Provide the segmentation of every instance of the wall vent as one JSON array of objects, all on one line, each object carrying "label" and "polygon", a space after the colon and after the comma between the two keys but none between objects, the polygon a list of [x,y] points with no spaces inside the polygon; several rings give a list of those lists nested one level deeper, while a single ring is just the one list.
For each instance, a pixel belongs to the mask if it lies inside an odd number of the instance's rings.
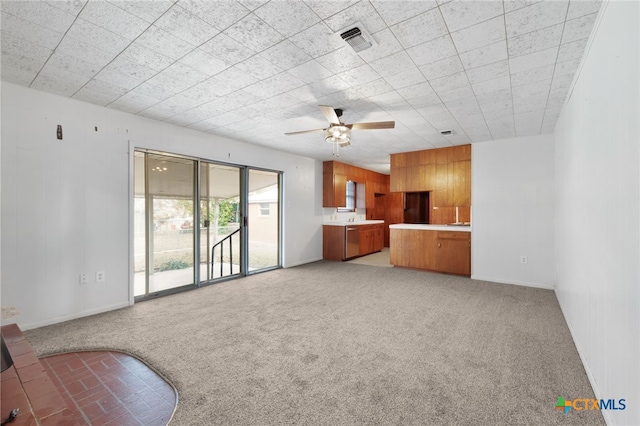
[{"label": "wall vent", "polygon": [[361,23],[358,22],[338,32],[341,38],[345,41],[358,53],[368,49],[377,45],[377,44],[371,35],[364,28]]}]

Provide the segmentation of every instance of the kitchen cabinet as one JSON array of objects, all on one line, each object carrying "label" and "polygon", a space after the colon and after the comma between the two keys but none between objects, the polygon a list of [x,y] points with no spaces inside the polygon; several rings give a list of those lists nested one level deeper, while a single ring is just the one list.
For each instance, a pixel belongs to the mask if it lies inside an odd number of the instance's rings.
[{"label": "kitchen cabinet", "polygon": [[345,259],[345,226],[339,226],[323,225],[323,259],[328,260],[338,260],[340,261]]},{"label": "kitchen cabinet", "polygon": [[390,192],[402,192],[406,186],[406,167],[396,167],[392,168],[393,172],[390,176],[390,189],[389,187]]},{"label": "kitchen cabinet", "polygon": [[471,246],[470,233],[464,232],[459,232],[437,231],[437,247],[435,261],[435,270],[441,272],[460,275],[470,275],[470,254]]},{"label": "kitchen cabinet", "polygon": [[373,252],[377,252],[382,250],[384,248],[385,240],[384,225],[379,225],[374,229],[373,240]]},{"label": "kitchen cabinet", "polygon": [[370,226],[362,225],[364,226],[359,226],[360,230],[359,229],[360,241],[359,239],[360,245],[360,255],[364,255],[369,254],[374,252],[374,230]]},{"label": "kitchen cabinet", "polygon": [[397,266],[467,276],[471,274],[470,250],[471,240],[471,232],[461,231],[450,231],[419,229],[400,229],[392,227],[390,231],[390,263]]},{"label": "kitchen cabinet", "polygon": [[359,225],[355,222],[354,224],[342,226],[338,225],[323,225],[323,259],[328,260],[344,260],[348,258],[346,251],[346,228],[357,228],[359,237],[359,252],[355,257],[362,256],[380,251],[384,248],[384,223],[364,224]]},{"label": "kitchen cabinet", "polygon": [[[388,193],[388,176],[386,175],[335,161],[327,161],[323,163],[323,207],[345,207],[347,197],[346,182],[351,181],[355,182],[357,186],[357,208],[365,208],[369,210],[375,209],[376,195]],[[370,219],[370,213],[366,216]]]},{"label": "kitchen cabinet", "polygon": [[347,175],[345,174],[329,172],[330,173],[323,173],[323,207],[344,207],[346,204],[346,189]]},{"label": "kitchen cabinet", "polygon": [[372,225],[360,225],[360,255],[365,255],[380,251],[384,248],[384,224],[374,224]]},{"label": "kitchen cabinet", "polygon": [[435,260],[437,244],[437,232],[408,229],[390,229],[390,263],[397,266],[427,270],[436,270],[436,265]]},{"label": "kitchen cabinet", "polygon": [[391,154],[390,192],[415,192],[426,191],[430,192],[430,223],[437,224],[443,224],[455,222],[456,206],[459,213],[459,221],[470,221],[471,193],[471,145],[451,147],[395,154]]}]

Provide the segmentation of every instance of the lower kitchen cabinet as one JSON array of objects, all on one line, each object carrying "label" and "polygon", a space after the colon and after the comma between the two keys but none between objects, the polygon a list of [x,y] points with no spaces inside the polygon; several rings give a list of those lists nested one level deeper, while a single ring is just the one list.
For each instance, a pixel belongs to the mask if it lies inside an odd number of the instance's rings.
[{"label": "lower kitchen cabinet", "polygon": [[357,227],[359,239],[359,250],[356,256],[347,256],[346,249],[346,226],[323,225],[323,259],[328,260],[344,260],[348,258],[363,256],[369,254],[380,251],[384,248],[384,224],[379,224],[359,225],[355,224],[347,226],[350,228]]},{"label": "lower kitchen cabinet", "polygon": [[359,233],[360,251],[359,255],[363,255],[373,253],[374,251],[373,245],[374,241],[374,230],[370,229],[366,225],[364,226],[359,226],[360,230]]},{"label": "lower kitchen cabinet", "polygon": [[360,233],[359,231],[360,239],[360,256],[369,254],[380,251],[384,248],[384,224],[375,224],[371,225],[359,225]]},{"label": "lower kitchen cabinet", "polygon": [[464,232],[459,232],[437,231],[437,247],[435,261],[436,259],[435,270],[438,271],[452,274],[463,275],[470,275],[471,268],[470,261],[470,233]]},{"label": "lower kitchen cabinet", "polygon": [[345,226],[339,226],[323,225],[323,259],[328,260],[343,260],[346,258],[345,247]]},{"label": "lower kitchen cabinet", "polygon": [[384,225],[374,225],[377,227],[374,229],[373,244],[373,252],[381,251],[384,247]]},{"label": "lower kitchen cabinet", "polygon": [[390,229],[390,263],[396,266],[434,271],[466,276],[471,276],[471,264],[470,260],[471,254],[471,237],[470,232],[454,231],[442,231],[407,229]]}]

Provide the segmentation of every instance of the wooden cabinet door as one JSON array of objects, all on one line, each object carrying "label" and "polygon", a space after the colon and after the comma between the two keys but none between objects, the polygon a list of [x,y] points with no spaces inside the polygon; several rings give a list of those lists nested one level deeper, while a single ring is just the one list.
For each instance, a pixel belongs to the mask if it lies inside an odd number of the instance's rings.
[{"label": "wooden cabinet door", "polygon": [[375,207],[375,182],[371,181],[367,181],[365,184],[365,208],[372,211]]},{"label": "wooden cabinet door", "polygon": [[400,229],[390,229],[390,263],[397,266],[429,270],[436,270],[437,238],[437,231]]},{"label": "wooden cabinet door", "polygon": [[323,225],[323,259],[328,260],[341,260],[345,259],[345,227],[341,226]]},{"label": "wooden cabinet door", "polygon": [[407,168],[405,167],[392,167],[390,173],[390,192],[406,192],[407,182],[406,184]]},{"label": "wooden cabinet door", "polygon": [[471,161],[458,161],[453,163],[453,199],[454,197],[453,205],[460,207],[469,207],[471,204]]},{"label": "wooden cabinet door", "polygon": [[376,226],[373,232],[374,235],[373,240],[373,250],[374,252],[381,251],[384,247],[384,226],[382,225],[376,225]]},{"label": "wooden cabinet door", "polygon": [[438,231],[437,234],[436,268],[435,269],[440,272],[469,276],[471,271],[470,260],[470,233],[466,232],[446,231]]},{"label": "wooden cabinet door", "polygon": [[373,250],[374,238],[374,231],[368,226],[364,226],[360,226],[361,229],[359,233],[360,241],[360,251],[359,255],[366,255],[374,252],[374,248]]},{"label": "wooden cabinet door", "polygon": [[332,207],[346,207],[346,188],[347,176],[343,174],[334,174],[333,179],[334,204]]}]

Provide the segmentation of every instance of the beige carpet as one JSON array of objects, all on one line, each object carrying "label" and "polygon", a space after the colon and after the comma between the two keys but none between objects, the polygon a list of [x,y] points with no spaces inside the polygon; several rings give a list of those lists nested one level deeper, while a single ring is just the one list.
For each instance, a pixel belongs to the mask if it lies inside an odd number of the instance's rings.
[{"label": "beige carpet", "polygon": [[600,413],[592,410],[565,414],[554,408],[557,398],[594,398],[592,390],[552,291],[477,281],[459,277],[393,268],[382,268],[339,262],[320,262],[260,274],[142,303],[129,308],[28,331],[26,337],[40,356],[68,350],[107,348],[135,353],[168,378],[179,390],[179,402],[172,425],[363,425],[423,425],[604,424]]},{"label": "beige carpet", "polygon": [[389,248],[383,248],[383,250],[372,254],[354,259],[347,262],[348,263],[366,265],[370,266],[387,267],[394,267],[390,262]]}]

